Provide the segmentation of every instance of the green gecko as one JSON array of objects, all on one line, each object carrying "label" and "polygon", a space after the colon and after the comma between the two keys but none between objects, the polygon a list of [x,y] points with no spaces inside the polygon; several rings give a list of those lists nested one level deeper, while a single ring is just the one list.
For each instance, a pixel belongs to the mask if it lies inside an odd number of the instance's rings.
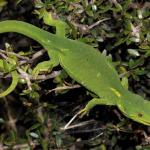
[{"label": "green gecko", "polygon": [[123,114],[133,120],[146,125],[150,125],[150,103],[148,100],[144,100],[142,97],[131,92],[124,88],[121,83],[118,74],[114,68],[108,60],[97,50],[90,46],[86,44],[76,40],[72,40],[55,34],[52,34],[37,27],[27,23],[19,21],[2,21],[0,24],[0,33],[11,32],[16,32],[22,34],[31,38],[35,40],[41,44],[47,51],[51,61],[45,63],[52,68],[60,64],[64,70],[68,73],[68,75],[86,88],[90,91],[96,94],[98,98],[93,98],[80,113],[84,114],[89,112],[91,108],[97,105],[104,105],[117,106]]}]

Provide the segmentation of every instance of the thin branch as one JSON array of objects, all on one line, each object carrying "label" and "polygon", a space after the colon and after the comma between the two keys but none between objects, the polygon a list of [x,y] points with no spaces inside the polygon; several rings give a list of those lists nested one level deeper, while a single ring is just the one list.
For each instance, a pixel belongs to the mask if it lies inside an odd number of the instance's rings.
[{"label": "thin branch", "polygon": [[46,51],[47,50],[43,49],[39,51],[34,54],[33,55],[31,61],[32,61],[42,56]]},{"label": "thin branch", "polygon": [[4,50],[0,49],[0,56],[5,59],[8,59],[8,56],[5,56],[8,54],[13,55],[22,60],[19,61],[19,65],[23,65],[27,63],[31,63],[30,64],[36,60],[34,59],[36,59],[42,56],[46,51],[47,50],[43,49],[39,51],[34,54],[33,55],[31,59],[27,57],[23,56],[20,55],[14,52],[7,52]]},{"label": "thin branch", "polygon": [[28,57],[22,56],[14,52],[8,52],[4,50],[0,49],[0,52],[7,55],[8,54],[16,56],[18,58],[23,59],[28,61],[30,59]]},{"label": "thin branch", "polygon": [[99,20],[96,22],[90,25],[88,25],[76,23],[72,21],[71,21],[73,25],[83,32],[87,32],[93,28],[97,26],[101,23],[105,21],[112,19],[110,18],[105,18],[101,20]]},{"label": "thin branch", "polygon": [[0,56],[5,59],[8,60],[8,58],[5,54],[1,53],[0,52]]},{"label": "thin branch", "polygon": [[[12,150],[24,149],[27,148],[27,149],[31,147],[34,148],[38,145],[40,144],[36,142],[31,142],[30,145],[26,143],[25,144],[21,144],[15,145],[12,147],[11,148]],[[9,150],[10,148],[9,146],[3,146],[1,143],[0,146],[0,150]]]},{"label": "thin branch", "polygon": [[48,94],[54,91],[57,91],[71,89],[79,88],[82,87],[78,84],[75,85],[67,86],[66,85],[61,87],[57,87],[53,89],[48,91],[47,94]]},{"label": "thin branch", "polygon": [[[72,134],[74,134],[77,133],[75,134],[80,133],[85,133],[98,132],[103,130],[103,128],[99,127],[101,128],[90,129],[86,129],[74,131],[69,131],[66,133]],[[99,134],[104,134],[102,132]]]},{"label": "thin branch", "polygon": [[32,90],[30,78],[29,74],[28,74],[23,70],[18,67],[17,69],[21,76],[21,77],[27,81],[27,83],[29,90]]},{"label": "thin branch", "polygon": [[64,130],[68,129],[70,125],[77,117],[80,113],[80,111],[74,115],[70,120],[64,127],[64,128],[61,129]]},{"label": "thin branch", "polygon": [[40,80],[40,82],[42,82],[49,79],[54,78],[60,75],[61,71],[61,70],[57,71],[53,71],[51,74],[45,75],[46,74],[40,75],[39,74],[36,78],[36,79],[32,77],[31,76],[31,80]]},{"label": "thin branch", "polygon": [[[79,127],[87,125],[92,123],[96,121],[92,120],[88,120],[90,121],[86,121],[73,125],[69,126],[66,128],[65,129],[66,130],[67,130]],[[64,129],[64,127],[59,128],[62,130],[64,130]]]},{"label": "thin branch", "polygon": [[89,26],[88,27],[89,30],[95,27],[96,26],[97,26],[101,23],[105,21],[110,20],[110,18],[105,18],[103,19],[98,21]]},{"label": "thin branch", "polygon": [[[44,75],[38,75],[38,77],[37,78],[33,78],[32,75],[30,75],[28,74],[29,79],[33,81],[42,80],[39,82],[42,82],[49,79],[54,78],[60,75],[61,71],[54,71],[51,73],[46,75],[42,74]],[[4,73],[0,72],[0,78],[11,78],[11,74],[9,74],[5,76],[4,77]],[[20,78],[24,78],[24,74],[20,74]]]}]

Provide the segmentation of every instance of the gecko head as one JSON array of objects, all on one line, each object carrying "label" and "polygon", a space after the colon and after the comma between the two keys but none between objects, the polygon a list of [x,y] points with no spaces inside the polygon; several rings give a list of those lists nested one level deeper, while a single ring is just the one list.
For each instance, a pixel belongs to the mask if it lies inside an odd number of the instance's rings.
[{"label": "gecko head", "polygon": [[122,109],[121,108],[122,113],[127,117],[135,121],[145,125],[150,126],[150,115],[149,115],[143,111],[140,111],[140,108],[139,111],[132,111],[134,112],[130,111],[130,113]]},{"label": "gecko head", "polygon": [[138,95],[135,95],[134,93],[136,100],[136,101],[134,105],[136,106],[132,106],[136,108],[135,110],[137,110],[133,113],[135,113],[135,121],[139,122],[146,125],[150,126],[150,101],[148,100],[146,100],[142,97]]},{"label": "gecko head", "polygon": [[120,109],[125,115],[126,116],[131,119],[135,121],[143,124],[146,125],[150,126],[150,101],[146,100],[142,97],[136,94],[130,93],[130,95],[129,95],[125,98],[123,98],[118,106]]},{"label": "gecko head", "polygon": [[150,116],[148,115],[146,115],[148,114],[143,111],[143,112],[138,111],[140,112],[136,112],[133,114],[131,114],[131,119],[132,119],[137,122],[142,123],[142,124],[150,126]]}]

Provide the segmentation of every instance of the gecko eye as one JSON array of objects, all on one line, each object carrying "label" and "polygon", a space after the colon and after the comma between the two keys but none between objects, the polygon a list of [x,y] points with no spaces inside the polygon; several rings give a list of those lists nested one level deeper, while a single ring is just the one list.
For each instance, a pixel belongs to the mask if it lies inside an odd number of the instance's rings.
[{"label": "gecko eye", "polygon": [[139,116],[137,117],[143,117],[143,114],[141,113],[136,114]]}]

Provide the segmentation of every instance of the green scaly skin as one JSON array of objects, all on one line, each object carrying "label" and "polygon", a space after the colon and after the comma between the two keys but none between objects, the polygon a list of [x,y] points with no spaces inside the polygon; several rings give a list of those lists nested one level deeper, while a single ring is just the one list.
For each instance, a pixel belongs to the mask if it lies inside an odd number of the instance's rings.
[{"label": "green scaly skin", "polygon": [[85,87],[89,90],[96,94],[100,98],[95,98],[89,102],[85,108],[80,113],[87,113],[90,109],[96,105],[113,105],[118,107],[124,115],[135,121],[139,122],[146,125],[150,125],[150,103],[148,100],[144,100],[141,96],[135,94],[129,91],[122,86],[118,75],[116,71],[103,55],[95,49],[88,45],[78,41],[69,39],[55,35],[41,29],[30,24],[19,21],[4,21],[0,23],[0,33],[11,32],[15,32],[20,33],[33,39],[40,43],[47,51],[50,58],[51,58],[50,65],[56,66],[56,65],[60,64],[72,78]]}]

